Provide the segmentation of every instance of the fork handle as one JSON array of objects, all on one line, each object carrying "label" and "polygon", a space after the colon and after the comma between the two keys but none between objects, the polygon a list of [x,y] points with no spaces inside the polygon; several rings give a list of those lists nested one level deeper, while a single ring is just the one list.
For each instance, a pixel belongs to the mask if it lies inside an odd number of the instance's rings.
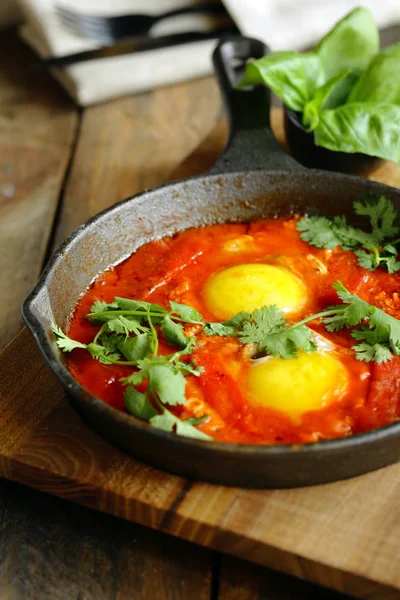
[{"label": "fork handle", "polygon": [[194,5],[168,11],[154,16],[155,22],[168,18],[181,15],[192,14],[228,14],[227,10],[221,2],[216,3],[206,3]]}]

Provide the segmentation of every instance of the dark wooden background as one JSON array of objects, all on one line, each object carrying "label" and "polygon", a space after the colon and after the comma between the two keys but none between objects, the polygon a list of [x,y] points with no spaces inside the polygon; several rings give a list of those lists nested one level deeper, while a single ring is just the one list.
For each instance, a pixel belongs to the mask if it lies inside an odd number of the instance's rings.
[{"label": "dark wooden background", "polygon": [[[215,126],[221,113],[219,93],[212,77],[81,110],[77,108],[48,74],[35,68],[35,58],[11,30],[0,37],[0,346],[4,348],[21,329],[20,304],[33,285],[52,251],[74,228],[93,214],[125,196],[164,181]],[[3,480],[0,485],[0,598],[7,600],[119,600],[208,599],[217,600],[338,600],[344,596],[275,572],[61,500]],[[386,41],[399,38],[397,29],[386,32]]]}]

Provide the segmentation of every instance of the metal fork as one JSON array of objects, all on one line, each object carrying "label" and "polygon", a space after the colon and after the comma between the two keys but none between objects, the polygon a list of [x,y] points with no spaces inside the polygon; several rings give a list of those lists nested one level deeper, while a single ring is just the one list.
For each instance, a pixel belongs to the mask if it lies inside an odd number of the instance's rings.
[{"label": "metal fork", "polygon": [[228,14],[222,3],[218,2],[213,4],[207,3],[184,7],[156,15],[136,14],[112,16],[106,16],[82,13],[63,6],[56,5],[56,14],[61,24],[67,29],[75,35],[96,41],[105,45],[113,43],[123,38],[131,36],[142,36],[148,34],[152,27],[161,20],[175,16],[191,14]]}]

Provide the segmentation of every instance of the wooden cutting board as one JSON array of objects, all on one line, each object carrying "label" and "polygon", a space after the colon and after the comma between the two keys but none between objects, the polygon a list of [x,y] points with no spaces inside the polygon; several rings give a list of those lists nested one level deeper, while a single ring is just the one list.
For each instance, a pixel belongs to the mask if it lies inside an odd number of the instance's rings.
[{"label": "wooden cutting board", "polygon": [[[154,528],[318,583],[360,598],[394,600],[400,597],[400,464],[348,481],[297,490],[262,491],[237,489],[190,481],[155,469],[138,461],[112,446],[86,427],[69,405],[60,386],[47,369],[30,334],[25,329],[0,355],[0,475],[38,489]],[[195,153],[189,157],[174,176],[185,176],[205,171],[222,151],[226,137],[226,124],[222,121]],[[383,163],[369,177],[400,187],[400,168],[391,163]],[[277,137],[283,142],[280,111],[274,111],[273,122]]]}]

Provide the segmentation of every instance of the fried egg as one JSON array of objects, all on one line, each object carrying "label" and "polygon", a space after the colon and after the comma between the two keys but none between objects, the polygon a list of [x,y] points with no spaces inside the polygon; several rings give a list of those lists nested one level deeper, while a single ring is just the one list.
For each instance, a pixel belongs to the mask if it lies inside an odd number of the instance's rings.
[{"label": "fried egg", "polygon": [[345,366],[333,352],[326,352],[319,351],[310,353],[302,353],[295,359],[286,359],[271,357],[256,361],[249,369],[246,383],[250,401],[257,405],[282,411],[296,421],[300,419],[302,414],[309,411],[322,409],[332,402],[339,399],[345,392],[349,383],[349,375]]},{"label": "fried egg", "polygon": [[225,321],[242,311],[251,312],[265,305],[278,305],[285,313],[292,314],[300,313],[308,301],[307,289],[304,283],[283,267],[267,264],[252,263],[237,265],[226,269],[210,277],[203,288],[203,298],[210,311],[218,318]]}]

